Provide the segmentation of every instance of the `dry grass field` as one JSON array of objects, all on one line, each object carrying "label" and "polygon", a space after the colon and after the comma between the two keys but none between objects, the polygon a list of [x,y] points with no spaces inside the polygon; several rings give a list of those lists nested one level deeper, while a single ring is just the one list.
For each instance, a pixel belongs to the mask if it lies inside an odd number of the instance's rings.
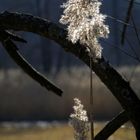
[{"label": "dry grass field", "polygon": [[[73,130],[69,125],[65,124],[59,124],[50,126],[52,125],[50,125],[47,129],[47,127],[41,127],[43,128],[38,127],[22,128],[0,128],[0,140],[74,140],[73,135]],[[135,140],[135,137],[133,128],[122,127],[111,136],[108,140]],[[103,127],[104,123],[96,123],[95,126],[95,133],[96,133]]]}]

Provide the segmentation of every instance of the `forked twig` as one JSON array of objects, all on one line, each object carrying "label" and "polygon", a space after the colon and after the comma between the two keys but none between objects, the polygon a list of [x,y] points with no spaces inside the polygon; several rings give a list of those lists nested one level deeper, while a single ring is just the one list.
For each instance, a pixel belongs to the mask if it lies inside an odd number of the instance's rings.
[{"label": "forked twig", "polygon": [[62,95],[62,90],[57,87],[49,81],[48,80],[48,79],[41,74],[27,62],[25,58],[21,55],[17,48],[17,47],[13,41],[10,39],[13,39],[17,41],[24,42],[25,42],[24,40],[17,36],[13,36],[7,32],[3,30],[0,30],[0,40],[2,43],[7,52],[11,57],[22,69],[23,70],[32,78],[43,86],[48,90],[52,91],[56,94],[60,96]]}]

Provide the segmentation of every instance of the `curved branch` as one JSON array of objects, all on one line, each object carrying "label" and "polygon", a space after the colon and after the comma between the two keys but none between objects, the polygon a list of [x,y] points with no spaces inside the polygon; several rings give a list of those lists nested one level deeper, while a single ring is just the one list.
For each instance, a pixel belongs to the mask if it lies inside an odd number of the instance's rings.
[{"label": "curved branch", "polygon": [[127,116],[125,111],[122,112],[108,123],[106,125],[95,137],[94,140],[107,140],[109,137],[110,136],[118,129],[125,123],[129,120]]},{"label": "curved branch", "polygon": [[16,40],[14,41],[27,42],[21,38],[20,38],[17,36],[3,30],[0,30],[0,40],[2,43],[4,47],[13,60],[19,65],[22,69],[23,70],[31,77],[36,81],[42,85],[42,86],[46,87],[47,90],[51,90],[52,91],[56,94],[60,96],[62,95],[62,90],[57,87],[49,81],[42,75],[31,66],[22,56],[19,52],[16,45],[14,43],[11,39]]},{"label": "curved branch", "polygon": [[[4,29],[12,29],[18,31],[26,31],[36,33],[40,35],[55,41],[56,42],[62,46],[66,51],[70,52],[76,56],[89,66],[90,66],[90,54],[86,47],[79,44],[80,43],[73,44],[65,38],[67,38],[67,31],[55,24],[47,20],[37,17],[35,17],[31,15],[5,12],[0,14],[0,27]],[[100,58],[102,59],[92,59],[92,69],[101,80],[108,88],[120,103],[121,105],[126,111],[129,118],[132,122],[134,124],[135,128],[140,128],[140,120],[137,118],[140,118],[140,112],[138,111],[140,108],[140,101],[135,93],[130,86],[128,82],[124,80],[120,74],[114,69],[111,66],[108,62],[106,62],[104,58]]]}]

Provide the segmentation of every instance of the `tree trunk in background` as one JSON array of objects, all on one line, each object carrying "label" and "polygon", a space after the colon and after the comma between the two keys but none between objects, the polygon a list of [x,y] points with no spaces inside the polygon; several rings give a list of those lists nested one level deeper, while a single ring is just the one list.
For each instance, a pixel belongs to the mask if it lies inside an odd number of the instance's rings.
[{"label": "tree trunk in background", "polygon": [[[120,43],[119,36],[119,27],[118,22],[114,21],[113,25],[114,39],[114,45],[115,43],[118,47]],[[115,49],[115,53],[114,51],[115,55],[115,61],[117,66],[119,66],[121,62],[121,54],[119,50],[120,49]],[[113,16],[116,18],[118,18],[118,9],[119,11],[118,7],[119,9],[118,5],[118,1],[112,1],[113,3],[112,7],[113,5]]]}]

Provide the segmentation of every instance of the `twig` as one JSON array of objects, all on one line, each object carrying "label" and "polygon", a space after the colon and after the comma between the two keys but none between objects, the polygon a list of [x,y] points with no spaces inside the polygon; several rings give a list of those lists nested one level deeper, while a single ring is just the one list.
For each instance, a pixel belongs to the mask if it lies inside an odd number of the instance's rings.
[{"label": "twig", "polygon": [[122,53],[123,53],[133,59],[139,62],[140,64],[140,61],[137,56],[136,54],[135,56],[129,53],[120,47],[116,46],[115,44],[102,39],[100,40],[109,46],[117,49]]},{"label": "twig", "polygon": [[108,18],[113,20],[119,23],[130,27],[133,28],[133,25],[130,24],[125,22],[125,21],[122,20],[112,16],[108,15],[106,15]]},{"label": "twig", "polygon": [[139,56],[134,48],[133,44],[135,43],[132,44],[132,41],[131,43],[127,37],[126,35],[125,38],[130,48],[134,54],[135,55],[135,59],[140,63],[140,59]]},{"label": "twig", "polygon": [[[128,24],[130,19],[133,6],[134,2],[134,0],[131,0],[129,4],[129,5],[126,17],[125,22],[126,23]],[[125,35],[127,27],[127,26],[128,25],[124,24],[122,33],[121,38],[121,43],[123,46],[125,39]]]},{"label": "twig", "polygon": [[[9,37],[9,39],[20,42],[25,43],[27,43],[27,41],[19,36],[8,31],[0,30],[0,34],[5,37],[5,38]],[[2,34],[3,34],[4,35],[2,35]]]},{"label": "twig", "polygon": [[134,28],[136,35],[139,45],[140,47],[140,39],[138,31],[134,20],[133,15],[131,17]]}]

